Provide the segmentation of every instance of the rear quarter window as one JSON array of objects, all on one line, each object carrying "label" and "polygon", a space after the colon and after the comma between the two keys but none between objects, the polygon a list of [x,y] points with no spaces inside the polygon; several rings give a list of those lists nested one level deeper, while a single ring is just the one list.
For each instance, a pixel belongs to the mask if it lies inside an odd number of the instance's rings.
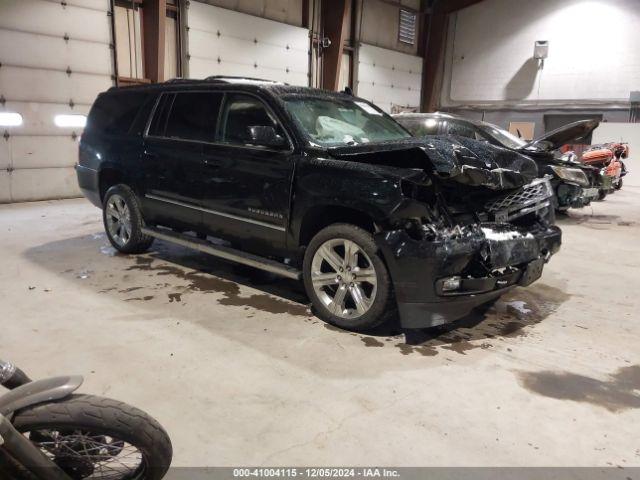
[{"label": "rear quarter window", "polygon": [[118,92],[118,93],[102,95],[97,99],[92,108],[87,123],[86,130],[94,132],[116,135],[128,133],[142,108],[150,98],[150,94],[143,92]]}]

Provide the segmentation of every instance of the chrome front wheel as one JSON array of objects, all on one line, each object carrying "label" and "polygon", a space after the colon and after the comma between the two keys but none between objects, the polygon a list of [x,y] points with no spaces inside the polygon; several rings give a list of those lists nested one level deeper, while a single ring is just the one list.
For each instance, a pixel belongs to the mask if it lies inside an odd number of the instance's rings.
[{"label": "chrome front wheel", "polygon": [[345,223],[336,223],[324,228],[313,237],[306,248],[303,264],[303,278],[306,291],[313,305],[313,313],[324,321],[342,328],[355,331],[368,331],[390,318],[395,310],[391,281],[389,273],[372,234],[359,226]]},{"label": "chrome front wheel", "polygon": [[324,305],[332,314],[344,319],[355,319],[365,314],[371,309],[376,297],[378,281],[375,267],[369,256],[358,244],[351,240],[343,238],[336,238],[324,242],[315,252],[311,266],[311,280],[316,295]]}]

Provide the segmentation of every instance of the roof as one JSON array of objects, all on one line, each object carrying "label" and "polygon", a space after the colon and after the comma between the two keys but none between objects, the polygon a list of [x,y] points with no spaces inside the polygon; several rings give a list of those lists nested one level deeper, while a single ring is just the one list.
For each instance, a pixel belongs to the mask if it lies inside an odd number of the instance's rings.
[{"label": "roof", "polygon": [[433,118],[447,118],[463,120],[468,120],[464,118],[452,114],[440,112],[434,112],[432,113],[402,113],[393,115],[393,117],[410,118],[418,118],[418,119],[422,118],[426,119]]},{"label": "roof", "polygon": [[233,85],[244,90],[252,91],[261,90],[270,92],[274,95],[279,96],[292,94],[318,96],[329,96],[334,97],[355,98],[347,94],[300,86],[294,86],[281,82],[263,79],[247,77],[221,76],[211,76],[204,79],[192,79],[176,78],[160,83],[119,87],[113,87],[108,90],[109,92],[118,91],[153,91],[169,89],[179,86],[199,87],[208,86]]},{"label": "roof", "polygon": [[479,120],[466,118],[458,115],[440,112],[436,112],[432,113],[405,113],[393,115],[394,118],[399,119],[405,118],[428,119],[449,119],[454,120],[460,123],[464,123],[478,127],[484,128],[488,127],[495,128],[495,125]]}]

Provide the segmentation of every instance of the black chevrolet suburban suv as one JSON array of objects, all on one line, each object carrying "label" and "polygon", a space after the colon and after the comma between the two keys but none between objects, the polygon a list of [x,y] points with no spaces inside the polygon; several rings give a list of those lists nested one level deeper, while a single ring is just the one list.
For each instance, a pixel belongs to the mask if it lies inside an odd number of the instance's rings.
[{"label": "black chevrolet suburban suv", "polygon": [[84,195],[102,210],[107,237],[118,251],[132,254],[146,251],[154,239],[180,244],[230,260],[303,281],[316,314],[325,321],[352,330],[370,329],[397,311],[404,328],[421,328],[445,324],[466,315],[475,307],[493,301],[510,288],[529,285],[541,276],[543,266],[560,247],[562,233],[554,224],[551,187],[546,179],[539,179],[535,162],[519,153],[461,137],[414,137],[375,105],[350,95],[245,78],[211,77],[204,80],[177,80],[155,85],[115,88],[99,95],[92,108],[81,140],[77,176]]}]

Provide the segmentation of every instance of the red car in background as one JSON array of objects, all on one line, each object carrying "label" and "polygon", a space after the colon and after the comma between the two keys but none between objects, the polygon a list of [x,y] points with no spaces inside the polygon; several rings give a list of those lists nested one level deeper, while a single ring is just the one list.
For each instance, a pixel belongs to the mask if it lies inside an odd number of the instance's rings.
[{"label": "red car in background", "polygon": [[626,175],[627,171],[622,159],[628,158],[629,154],[629,145],[625,143],[618,143],[614,142],[612,143],[602,144],[593,146],[583,154],[581,159],[583,163],[602,169],[606,176],[610,178],[611,184],[608,190],[604,187],[599,194],[602,199],[608,194],[620,189],[623,183],[622,177]]}]

